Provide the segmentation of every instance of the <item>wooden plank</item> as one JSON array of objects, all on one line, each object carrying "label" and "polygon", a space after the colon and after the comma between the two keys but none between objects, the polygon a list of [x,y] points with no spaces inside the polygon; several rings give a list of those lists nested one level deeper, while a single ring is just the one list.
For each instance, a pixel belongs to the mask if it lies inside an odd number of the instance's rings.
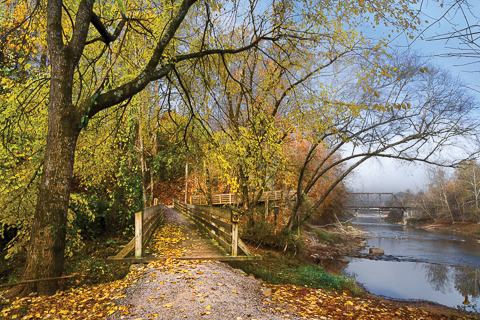
[{"label": "wooden plank", "polygon": [[232,228],[231,224],[223,221],[212,216],[196,210],[194,215],[201,218],[208,223],[212,224],[212,223],[223,228],[225,231],[230,232],[231,232]]},{"label": "wooden plank", "polygon": [[215,218],[211,218],[211,222],[212,222],[216,225],[222,228],[227,232],[231,233],[232,231],[232,224],[225,222],[221,220]]},{"label": "wooden plank", "polygon": [[243,251],[245,255],[250,256],[254,256],[253,254],[244,243],[239,237],[238,240],[238,247]]},{"label": "wooden plank", "polygon": [[161,208],[161,209],[154,214],[155,215],[150,215],[148,219],[143,221],[143,229],[148,229],[151,224],[156,222],[156,219],[158,219],[160,215],[163,215],[163,208]]},{"label": "wooden plank", "polygon": [[194,216],[202,219],[205,221],[210,222],[211,218],[211,215],[206,214],[200,211],[194,210],[193,213]]},{"label": "wooden plank", "polygon": [[143,220],[145,220],[150,216],[154,214],[158,211],[162,209],[163,205],[164,204],[161,204],[157,205],[148,207],[143,210]]},{"label": "wooden plank", "polygon": [[118,263],[147,263],[156,261],[169,259],[184,260],[204,260],[227,261],[249,261],[262,260],[262,256],[258,255],[250,256],[239,256],[235,257],[231,256],[211,255],[201,255],[197,256],[193,256],[173,257],[168,256],[164,257],[148,257],[137,259],[132,256],[120,259],[115,259],[117,258],[111,256],[106,259],[106,262],[113,263],[111,262]]},{"label": "wooden plank", "polygon": [[232,246],[226,241],[222,238],[217,236],[215,237],[217,241],[226,251],[226,252],[231,253],[232,249]]},{"label": "wooden plank", "polygon": [[227,243],[229,243],[230,248],[231,246],[231,233],[228,233],[218,228],[217,228],[216,232],[217,232],[219,236],[223,238]]},{"label": "wooden plank", "polygon": [[115,259],[121,259],[125,257],[134,249],[135,245],[135,238],[134,238],[118,253],[115,257]]},{"label": "wooden plank", "polygon": [[223,208],[218,207],[202,206],[194,206],[195,208],[196,209],[208,214],[220,217],[224,219],[231,220],[231,214],[230,210]]},{"label": "wooden plank", "polygon": [[159,214],[159,215],[150,226],[146,229],[144,229],[143,241],[143,245],[146,246],[152,235],[154,230],[155,230],[158,225],[163,223],[165,219],[165,214],[164,216],[163,208],[162,210]]}]

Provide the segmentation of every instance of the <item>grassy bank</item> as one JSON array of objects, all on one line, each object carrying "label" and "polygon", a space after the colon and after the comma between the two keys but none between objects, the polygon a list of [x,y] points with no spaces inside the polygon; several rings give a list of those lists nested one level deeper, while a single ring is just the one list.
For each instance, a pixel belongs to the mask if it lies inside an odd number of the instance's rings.
[{"label": "grassy bank", "polygon": [[267,283],[275,285],[294,285],[316,289],[343,290],[349,291],[352,295],[357,296],[363,291],[356,285],[354,280],[343,276],[328,273],[323,267],[304,260],[297,255],[293,256],[289,253],[285,253],[272,250],[250,248],[254,253],[262,256],[263,260],[257,261],[235,262],[230,263],[231,266],[242,270],[246,273]]}]

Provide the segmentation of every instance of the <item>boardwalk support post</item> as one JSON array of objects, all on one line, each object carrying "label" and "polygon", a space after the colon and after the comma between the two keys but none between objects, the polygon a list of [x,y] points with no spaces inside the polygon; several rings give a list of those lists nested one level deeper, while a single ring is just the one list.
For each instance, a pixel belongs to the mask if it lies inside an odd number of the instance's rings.
[{"label": "boardwalk support post", "polygon": [[237,214],[234,214],[231,210],[232,233],[232,253],[231,253],[233,257],[236,257],[238,253],[238,224],[239,218]]},{"label": "boardwalk support post", "polygon": [[268,196],[266,200],[265,211],[265,217],[266,219],[269,215],[269,199]]},{"label": "boardwalk support post", "polygon": [[135,258],[142,258],[142,244],[143,224],[143,211],[135,213]]}]

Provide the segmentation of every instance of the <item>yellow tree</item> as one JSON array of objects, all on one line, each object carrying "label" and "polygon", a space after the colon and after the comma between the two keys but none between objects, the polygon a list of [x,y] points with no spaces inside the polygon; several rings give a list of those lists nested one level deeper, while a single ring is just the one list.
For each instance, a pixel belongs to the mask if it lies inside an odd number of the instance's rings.
[{"label": "yellow tree", "polygon": [[[310,47],[319,42],[335,42],[342,34],[352,31],[346,25],[356,23],[352,16],[370,13],[374,23],[396,21],[399,28],[412,28],[412,23],[418,23],[409,7],[414,0],[390,0],[362,1],[358,0],[278,1],[272,2],[238,1],[224,2],[212,0],[202,1],[193,0],[152,2],[146,1],[128,2],[126,7],[120,0],[118,7],[111,1],[80,0],[76,1],[48,0],[30,8],[23,23],[30,23],[35,19],[45,22],[49,87],[48,92],[48,126],[42,170],[27,256],[27,264],[21,280],[39,279],[59,276],[63,271],[65,247],[66,223],[77,141],[82,129],[87,128],[89,120],[102,114],[107,109],[127,103],[152,82],[159,81],[166,87],[174,80],[182,87],[180,79],[198,69],[200,61],[214,55],[226,57],[250,50],[266,42],[294,51],[295,58],[299,59],[304,44]],[[56,281],[40,281],[13,288],[9,295],[52,294],[58,289]],[[141,64],[129,74],[119,72],[118,66],[133,59],[128,49],[133,40],[142,42]],[[240,43],[230,36],[229,29],[251,34]],[[323,27],[338,24],[332,37]],[[12,7],[29,1],[11,0]]]}]

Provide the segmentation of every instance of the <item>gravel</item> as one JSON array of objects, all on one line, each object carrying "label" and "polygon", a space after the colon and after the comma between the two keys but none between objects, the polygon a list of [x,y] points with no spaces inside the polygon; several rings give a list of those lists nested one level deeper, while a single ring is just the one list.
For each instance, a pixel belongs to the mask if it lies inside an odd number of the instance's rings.
[{"label": "gravel", "polygon": [[268,297],[269,290],[263,287],[261,281],[247,276],[243,271],[232,268],[224,263],[208,261],[168,260],[167,261],[149,264],[131,272],[128,276],[133,283],[124,290],[125,294],[114,302],[119,309],[107,319],[133,319],[137,320],[156,319],[229,319],[237,320],[270,319],[303,319],[293,315],[284,306],[271,302]]}]

